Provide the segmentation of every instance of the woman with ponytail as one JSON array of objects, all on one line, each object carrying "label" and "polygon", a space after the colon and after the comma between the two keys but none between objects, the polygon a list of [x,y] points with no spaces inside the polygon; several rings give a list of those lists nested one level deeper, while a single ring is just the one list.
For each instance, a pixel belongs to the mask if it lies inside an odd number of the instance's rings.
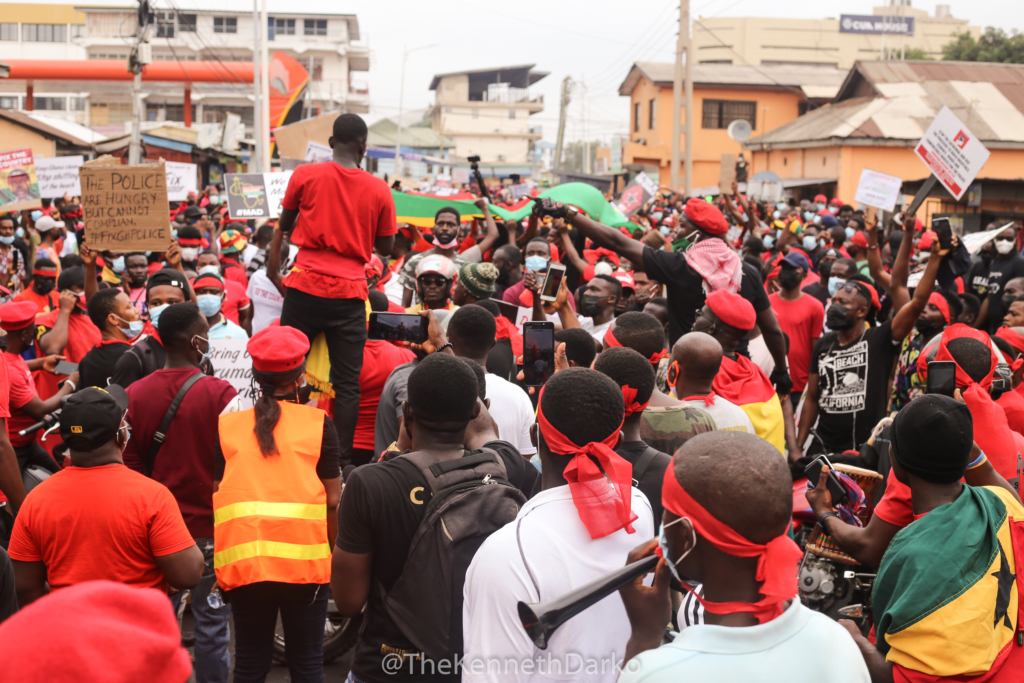
[{"label": "woman with ponytail", "polygon": [[332,548],[337,531],[337,511],[341,496],[340,447],[334,425],[322,410],[298,403],[309,345],[306,336],[294,328],[275,326],[260,331],[246,345],[253,361],[254,408],[221,416],[219,425],[221,456],[215,464],[214,522],[215,568],[218,583],[231,606],[235,624],[236,656],[234,679],[237,683],[264,682],[270,669],[277,615],[281,614],[291,679],[294,683],[319,683],[323,681],[322,646],[330,579]]}]

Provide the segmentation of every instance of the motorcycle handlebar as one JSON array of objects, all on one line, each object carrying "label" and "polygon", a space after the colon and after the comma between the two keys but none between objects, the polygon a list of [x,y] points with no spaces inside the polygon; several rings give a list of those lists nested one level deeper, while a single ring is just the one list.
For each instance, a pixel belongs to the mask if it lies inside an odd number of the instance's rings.
[{"label": "motorcycle handlebar", "polygon": [[18,436],[27,436],[36,432],[43,428],[48,429],[58,423],[60,411],[59,409],[47,415],[40,421],[24,429],[18,431]]}]

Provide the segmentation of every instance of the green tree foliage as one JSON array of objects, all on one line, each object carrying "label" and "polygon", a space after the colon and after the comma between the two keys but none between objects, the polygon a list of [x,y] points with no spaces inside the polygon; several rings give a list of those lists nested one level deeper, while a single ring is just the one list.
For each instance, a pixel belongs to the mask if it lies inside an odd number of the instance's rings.
[{"label": "green tree foliage", "polygon": [[1015,29],[1008,34],[1003,30],[988,26],[977,41],[967,32],[957,35],[953,41],[942,47],[943,60],[962,61],[1011,63],[1024,63],[1024,36]]},{"label": "green tree foliage", "polygon": [[915,47],[905,50],[903,58],[905,60],[934,60],[923,48]]}]

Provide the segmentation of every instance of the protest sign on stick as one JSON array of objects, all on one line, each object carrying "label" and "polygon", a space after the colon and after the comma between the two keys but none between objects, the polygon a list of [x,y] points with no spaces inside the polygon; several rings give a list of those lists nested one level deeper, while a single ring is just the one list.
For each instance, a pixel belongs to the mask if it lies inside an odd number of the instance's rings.
[{"label": "protest sign on stick", "polygon": [[79,173],[79,168],[85,159],[82,155],[50,158],[35,158],[35,164],[41,198],[60,198],[66,194],[71,197],[80,196],[81,192]]},{"label": "protest sign on stick", "polygon": [[736,155],[731,153],[723,153],[721,160],[719,186],[720,194],[731,194],[732,190],[732,184],[736,177]]},{"label": "protest sign on stick", "polygon": [[42,207],[41,198],[33,157],[33,151],[29,148],[24,149],[0,152],[0,213]]},{"label": "protest sign on stick", "polygon": [[168,197],[169,201],[186,201],[189,192],[196,193],[198,188],[197,173],[197,165],[191,163],[165,162]]},{"label": "protest sign on stick", "polygon": [[105,156],[81,166],[82,203],[86,242],[94,250],[134,251],[165,250],[170,240],[170,228],[165,161],[135,165],[123,165],[113,157]]},{"label": "protest sign on stick", "polygon": [[857,203],[889,212],[893,212],[899,197],[902,185],[902,179],[898,177],[863,168],[854,198]]}]

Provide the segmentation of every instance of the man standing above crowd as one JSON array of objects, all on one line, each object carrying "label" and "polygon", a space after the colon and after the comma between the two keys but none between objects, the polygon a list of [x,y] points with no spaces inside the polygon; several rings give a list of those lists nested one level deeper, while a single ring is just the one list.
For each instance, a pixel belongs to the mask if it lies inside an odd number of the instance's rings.
[{"label": "man standing above crowd", "polygon": [[[359,168],[366,151],[368,128],[357,114],[343,114],[335,120],[329,144],[334,151],[331,162],[299,166],[292,175],[282,205],[281,215],[267,262],[267,275],[285,295],[280,324],[301,330],[312,344],[321,331],[325,336],[331,368],[331,382],[335,397],[333,418],[343,450],[342,461],[349,461],[358,416],[359,382],[366,331],[366,299],[369,293],[364,270],[374,249],[381,254],[390,254],[397,229],[394,204],[388,184]],[[299,247],[294,269],[285,279],[280,274],[283,236],[290,233],[289,242]]]}]

